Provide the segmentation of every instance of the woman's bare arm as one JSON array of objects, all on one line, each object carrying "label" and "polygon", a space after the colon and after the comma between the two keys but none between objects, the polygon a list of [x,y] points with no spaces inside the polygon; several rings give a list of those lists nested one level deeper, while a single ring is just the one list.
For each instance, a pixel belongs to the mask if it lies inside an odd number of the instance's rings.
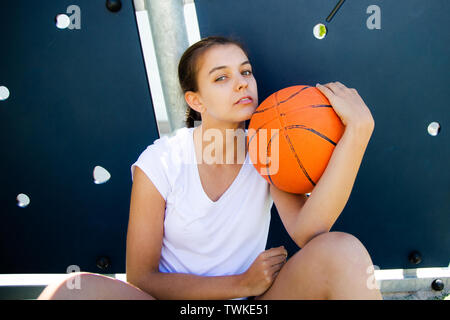
[{"label": "woman's bare arm", "polygon": [[126,267],[127,281],[141,289],[157,299],[231,299],[250,295],[243,275],[208,277],[189,274],[171,273],[159,273],[159,264],[162,246],[164,217],[165,211],[165,202],[161,195],[152,182],[140,168],[136,167],[134,172],[130,206],[130,212],[127,236]]},{"label": "woman's bare arm", "polygon": [[371,130],[362,128],[360,129],[347,126],[343,135],[337,145],[323,174],[294,220],[292,228],[294,235],[294,241],[301,247],[317,235],[329,231],[343,210],[349,198],[365,152],[366,147],[370,139]]},{"label": "woman's bare arm", "polygon": [[324,172],[297,216],[294,226],[295,239],[303,246],[314,237],[321,233],[329,231],[343,210],[348,200],[358,172],[367,146],[374,129],[375,123],[370,111],[366,104],[354,88],[348,88],[339,82],[316,86],[329,100],[334,110],[340,118],[345,127],[344,133],[337,145]]}]

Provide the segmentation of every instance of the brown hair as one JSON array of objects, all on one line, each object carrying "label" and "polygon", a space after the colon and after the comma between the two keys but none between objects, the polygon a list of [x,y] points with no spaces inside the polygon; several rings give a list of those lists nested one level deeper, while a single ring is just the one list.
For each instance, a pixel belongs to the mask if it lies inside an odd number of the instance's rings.
[{"label": "brown hair", "polygon": [[[178,67],[178,76],[181,89],[185,93],[188,91],[198,92],[197,76],[198,72],[198,61],[200,56],[209,48],[216,45],[234,44],[241,48],[248,57],[248,50],[241,42],[234,38],[219,36],[209,36],[193,44],[185,51],[180,59]],[[188,128],[194,127],[194,121],[201,121],[201,114],[194,110],[186,103],[185,123]]]}]

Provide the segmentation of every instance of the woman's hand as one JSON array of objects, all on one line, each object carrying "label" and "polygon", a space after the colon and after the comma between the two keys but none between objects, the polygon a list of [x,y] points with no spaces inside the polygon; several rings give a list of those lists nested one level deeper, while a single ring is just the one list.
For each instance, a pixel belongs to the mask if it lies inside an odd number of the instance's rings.
[{"label": "woman's hand", "polygon": [[270,287],[277,276],[281,268],[286,261],[287,253],[286,249],[282,246],[276,248],[272,248],[261,252],[246,272],[242,274],[243,278],[243,284],[249,291],[249,296],[257,296],[262,294]]},{"label": "woman's hand", "polygon": [[356,90],[352,88],[348,88],[340,82],[333,82],[323,85],[317,84],[316,87],[327,97],[336,113],[340,118],[344,126],[353,126],[362,129],[373,131],[374,127],[374,120],[369,109],[361,98]]}]

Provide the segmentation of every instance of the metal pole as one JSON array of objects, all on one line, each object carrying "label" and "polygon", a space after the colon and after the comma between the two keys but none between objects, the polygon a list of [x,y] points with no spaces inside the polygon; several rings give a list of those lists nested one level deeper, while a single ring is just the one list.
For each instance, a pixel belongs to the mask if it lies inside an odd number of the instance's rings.
[{"label": "metal pole", "polygon": [[189,45],[185,23],[184,14],[184,4],[183,0],[144,0],[145,8],[148,14],[150,24],[151,28],[155,51],[167,112],[168,119],[171,131],[185,126],[184,119],[186,107],[186,103],[178,81],[178,63],[181,56]]}]

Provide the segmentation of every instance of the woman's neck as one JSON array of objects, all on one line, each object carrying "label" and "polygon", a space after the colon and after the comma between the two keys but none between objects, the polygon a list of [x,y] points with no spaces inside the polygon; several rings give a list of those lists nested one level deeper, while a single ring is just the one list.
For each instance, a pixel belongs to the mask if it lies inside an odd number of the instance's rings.
[{"label": "woman's neck", "polygon": [[243,123],[235,126],[237,127],[213,127],[202,124],[194,130],[194,141],[196,141],[196,147],[201,153],[202,157],[201,162],[217,167],[220,167],[224,165],[236,165],[244,163],[247,153],[245,122],[241,122]]}]

